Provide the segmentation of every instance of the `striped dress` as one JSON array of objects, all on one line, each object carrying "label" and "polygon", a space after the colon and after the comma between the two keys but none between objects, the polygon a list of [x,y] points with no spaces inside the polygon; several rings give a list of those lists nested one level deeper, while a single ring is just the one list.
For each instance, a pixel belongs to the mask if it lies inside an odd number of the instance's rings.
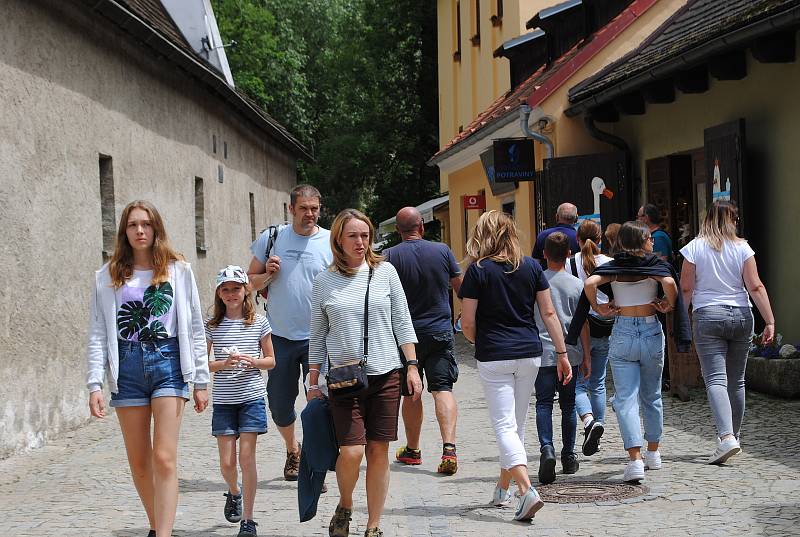
[{"label": "striped dress", "polygon": [[[321,364],[325,370],[329,355],[333,367],[363,357],[363,328],[364,305],[369,269],[365,263],[353,277],[338,272],[326,271],[317,275],[313,284],[309,352],[309,364]],[[403,287],[394,267],[389,262],[381,262],[375,269],[370,286],[369,309],[369,355],[366,368],[368,375],[380,375],[402,367],[398,345],[417,342]]]}]

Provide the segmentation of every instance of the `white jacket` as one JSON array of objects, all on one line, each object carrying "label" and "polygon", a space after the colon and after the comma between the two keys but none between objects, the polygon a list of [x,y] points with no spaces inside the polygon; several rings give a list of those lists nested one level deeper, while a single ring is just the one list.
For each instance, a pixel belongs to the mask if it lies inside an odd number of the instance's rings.
[{"label": "white jacket", "polygon": [[[117,307],[115,290],[112,284],[108,263],[95,273],[90,312],[87,352],[87,387],[90,392],[101,390],[104,382],[104,376],[107,372],[110,391],[118,393],[117,381],[119,369],[118,338],[116,326]],[[181,260],[170,265],[176,286],[174,298],[181,366],[184,381],[194,383],[195,389],[205,389],[209,381],[209,370],[203,320],[198,291],[193,273],[189,264]]]}]

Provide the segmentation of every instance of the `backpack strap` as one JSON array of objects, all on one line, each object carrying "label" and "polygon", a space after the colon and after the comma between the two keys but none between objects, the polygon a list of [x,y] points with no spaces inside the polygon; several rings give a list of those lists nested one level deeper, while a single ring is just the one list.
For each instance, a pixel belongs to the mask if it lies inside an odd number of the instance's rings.
[{"label": "backpack strap", "polygon": [[569,258],[569,262],[570,268],[572,275],[579,278],[576,262],[575,256],[574,255]]}]

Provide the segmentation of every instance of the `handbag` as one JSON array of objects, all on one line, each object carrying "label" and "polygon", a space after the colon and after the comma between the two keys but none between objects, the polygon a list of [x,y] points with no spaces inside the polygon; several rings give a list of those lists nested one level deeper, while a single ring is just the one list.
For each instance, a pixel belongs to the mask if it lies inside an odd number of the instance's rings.
[{"label": "handbag", "polygon": [[[591,337],[596,338],[609,337],[611,334],[615,319],[613,318],[604,318],[589,314],[588,318],[590,333]],[[570,256],[569,261],[571,272],[574,276],[579,278],[575,256]]]},{"label": "handbag", "polygon": [[366,371],[366,366],[368,358],[368,308],[370,283],[373,275],[373,269],[370,267],[364,304],[363,357],[357,360],[349,361],[335,367],[331,366],[330,356],[328,356],[328,370],[326,378],[329,393],[334,396],[355,395],[364,390],[368,387],[368,377]]}]

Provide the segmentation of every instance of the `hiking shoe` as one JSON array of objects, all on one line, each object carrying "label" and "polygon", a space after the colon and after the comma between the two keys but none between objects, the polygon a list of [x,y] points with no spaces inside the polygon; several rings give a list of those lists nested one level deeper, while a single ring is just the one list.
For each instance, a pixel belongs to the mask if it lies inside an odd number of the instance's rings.
[{"label": "hiking shoe", "polygon": [[256,528],[257,524],[254,520],[242,520],[240,526],[240,530],[237,537],[257,537],[257,532]]},{"label": "hiking shoe", "polygon": [[645,476],[645,469],[644,462],[641,458],[629,461],[625,469],[623,479],[624,482],[638,482],[644,480]]},{"label": "hiking shoe", "polygon": [[302,445],[298,442],[298,449],[296,453],[288,452],[287,453],[285,464],[283,472],[285,481],[297,481],[299,474],[300,456]]},{"label": "hiking shoe", "polygon": [[582,453],[586,456],[590,456],[598,452],[599,448],[599,441],[604,432],[604,427],[602,423],[596,420],[593,420],[588,427],[585,428],[584,433],[584,440],[582,446]]},{"label": "hiking shoe", "polygon": [[383,537],[383,533],[380,529],[376,527],[377,528],[370,528],[365,531],[364,537]]},{"label": "hiking shoe", "polygon": [[228,522],[235,523],[240,521],[242,516],[242,494],[235,495],[227,491],[224,495],[226,499],[224,510],[224,516]]},{"label": "hiking shoe", "polygon": [[456,473],[458,469],[458,462],[456,452],[454,449],[447,449],[443,451],[440,464],[437,469],[438,473],[446,475],[452,475]]},{"label": "hiking shoe", "polygon": [[416,450],[408,448],[407,446],[403,446],[396,451],[396,460],[401,463],[408,465],[421,465],[421,450],[417,449]]},{"label": "hiking shoe", "polygon": [[552,483],[556,480],[555,465],[556,467],[556,457],[554,449],[552,445],[545,445],[541,451],[540,462],[538,472],[538,478],[541,483],[546,485]]},{"label": "hiking shoe", "polygon": [[348,537],[349,533],[349,528],[352,514],[352,510],[339,506],[337,506],[329,525],[329,537]]},{"label": "hiking shoe", "polygon": [[542,508],[544,504],[536,490],[531,486],[524,494],[518,497],[518,506],[514,516],[514,520],[523,521],[529,520],[534,517],[536,512]]},{"label": "hiking shoe", "polygon": [[733,437],[729,437],[722,441],[717,439],[717,447],[707,461],[708,464],[716,465],[724,463],[730,458],[740,453],[741,449],[737,440]]},{"label": "hiking shoe", "polygon": [[653,451],[646,450],[642,453],[644,462],[644,466],[646,470],[657,470],[661,469],[662,465],[661,455],[659,450]]},{"label": "hiking shoe", "polygon": [[571,453],[561,456],[562,470],[564,474],[575,474],[579,469],[579,464],[578,457],[576,453]]},{"label": "hiking shoe", "polygon": [[511,503],[512,497],[512,493],[507,489],[503,489],[497,485],[494,491],[492,500],[491,505],[498,507],[508,507]]}]

